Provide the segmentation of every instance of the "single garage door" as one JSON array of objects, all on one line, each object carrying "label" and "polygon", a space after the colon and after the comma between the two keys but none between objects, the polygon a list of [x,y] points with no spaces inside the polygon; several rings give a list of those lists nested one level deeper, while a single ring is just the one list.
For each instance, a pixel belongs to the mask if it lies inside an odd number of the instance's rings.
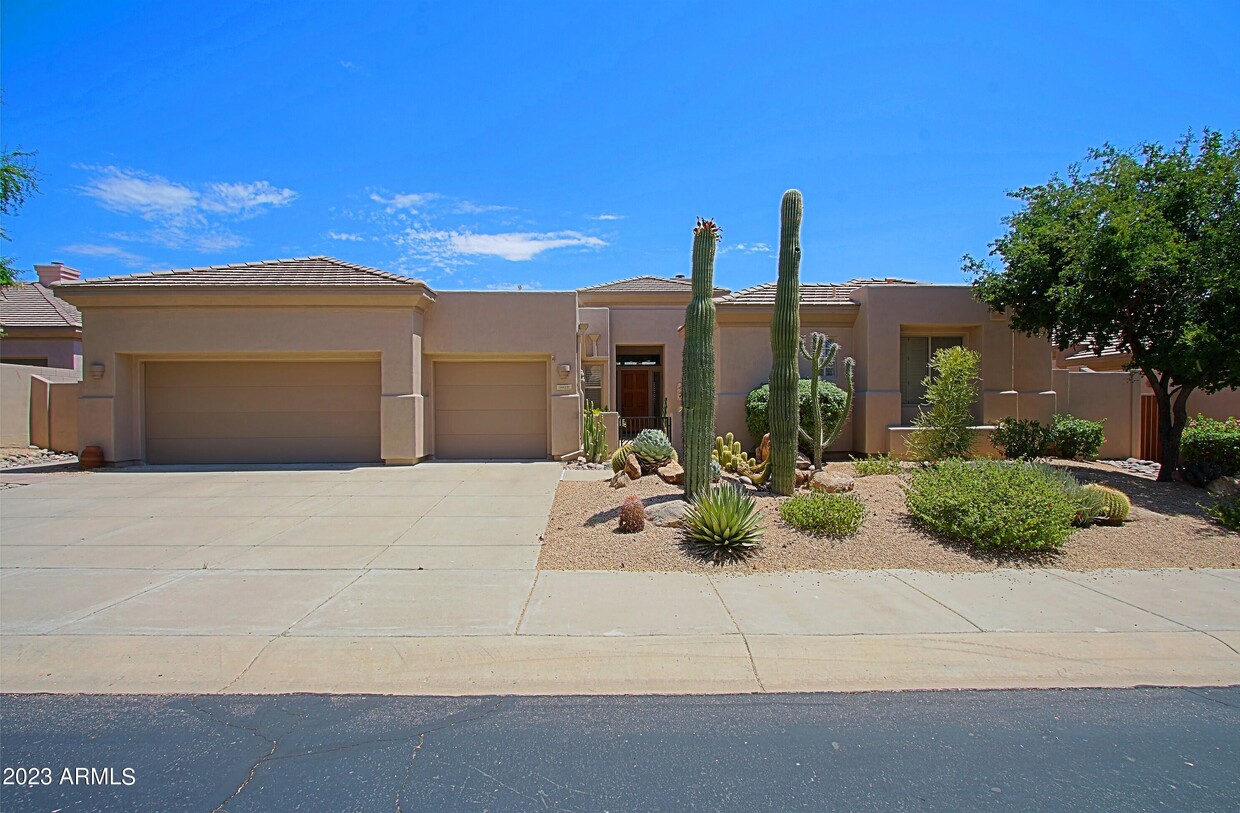
[{"label": "single garage door", "polygon": [[549,453],[547,438],[547,387],[545,362],[440,362],[435,363],[433,389],[435,408],[435,456],[442,459],[521,458],[545,459]]},{"label": "single garage door", "polygon": [[150,362],[145,365],[145,408],[146,460],[152,464],[372,462],[380,461],[380,367],[378,362],[332,361],[207,361],[201,362]]}]

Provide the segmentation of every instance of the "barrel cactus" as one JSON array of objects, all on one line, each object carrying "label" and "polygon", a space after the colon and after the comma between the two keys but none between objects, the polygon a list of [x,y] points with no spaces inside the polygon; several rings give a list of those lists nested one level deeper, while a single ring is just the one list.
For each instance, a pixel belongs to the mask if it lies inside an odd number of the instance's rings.
[{"label": "barrel cactus", "polygon": [[800,231],[803,207],[802,194],[796,190],[787,190],[781,200],[781,231],[775,304],[771,324],[771,340],[772,362],[768,413],[771,438],[770,488],[773,493],[786,496],[792,494],[795,488],[799,418],[798,380],[799,308],[800,303],[799,270],[801,256]]},{"label": "barrel cactus", "polygon": [[631,443],[622,443],[611,456],[611,467],[613,472],[618,472],[624,469],[628,454],[632,452]]},{"label": "barrel cactus", "polygon": [[714,221],[698,218],[694,231],[692,258],[692,297],[686,311],[682,363],[682,389],[684,468],[684,491],[687,499],[708,488],[710,483],[711,440],[714,432],[715,366],[714,338],[716,313],[713,280],[716,245],[722,233]]},{"label": "barrel cactus", "polygon": [[1096,493],[1101,499],[1103,506],[1103,512],[1098,521],[1108,524],[1121,525],[1128,516],[1131,510],[1130,498],[1121,491],[1112,487],[1096,483],[1086,484],[1085,489]]},{"label": "barrel cactus", "polygon": [[631,443],[630,451],[637,456],[642,463],[649,466],[661,466],[674,459],[676,454],[666,434],[660,430],[652,429],[646,429],[639,433]]}]

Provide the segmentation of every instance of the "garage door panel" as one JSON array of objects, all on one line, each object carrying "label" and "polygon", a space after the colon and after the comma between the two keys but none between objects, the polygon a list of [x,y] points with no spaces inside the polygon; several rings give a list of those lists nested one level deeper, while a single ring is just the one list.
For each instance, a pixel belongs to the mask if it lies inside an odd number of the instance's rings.
[{"label": "garage door panel", "polygon": [[366,438],[375,436],[379,431],[379,416],[374,414],[327,412],[296,412],[290,413],[267,412],[263,413],[160,413],[147,416],[147,439],[195,439],[208,440],[212,438],[313,438],[325,435],[340,437]]},{"label": "garage door panel", "polygon": [[148,412],[210,413],[223,412],[240,412],[247,413],[280,412],[293,408],[305,411],[338,412],[373,412],[380,396],[379,387],[329,385],[321,386],[238,387],[222,386],[148,387],[148,405]]},{"label": "garage door panel", "polygon": [[546,379],[546,362],[441,362],[436,365],[435,378],[436,389],[442,385],[491,385],[496,386],[531,385],[544,386]]},{"label": "garage door panel", "polygon": [[442,458],[545,458],[548,454],[547,431],[548,394],[545,362],[436,362],[434,369],[434,386],[435,456]]},{"label": "garage door panel", "polygon": [[206,362],[152,362],[145,365],[146,397],[146,459],[152,463],[266,463],[377,462],[380,458],[380,375],[378,362],[293,362],[210,361]]},{"label": "garage door panel", "polygon": [[147,385],[185,387],[191,386],[216,387],[355,385],[380,385],[380,372],[378,362],[333,361],[303,362],[299,361],[230,361],[226,362],[167,362],[149,363],[146,368]]},{"label": "garage door panel", "polygon": [[546,459],[546,434],[529,435],[491,434],[449,435],[437,435],[436,446],[436,456],[442,459],[482,459],[495,458],[518,459]]},{"label": "garage door panel", "polygon": [[438,412],[437,430],[444,434],[544,434],[546,429],[546,413],[542,411],[522,410],[452,410]]},{"label": "garage door panel", "polygon": [[162,459],[150,462],[159,463],[191,461],[195,464],[274,463],[368,463],[376,461],[373,453],[359,449],[356,438],[318,437],[312,445],[302,438],[273,438],[265,440],[262,445],[263,459],[255,459],[255,438],[171,439],[159,441]]},{"label": "garage door panel", "polygon": [[433,392],[440,409],[447,410],[511,409],[544,411],[546,407],[547,392],[544,385],[519,385],[501,386],[488,384],[475,386],[463,385],[451,385],[441,386],[437,384]]}]

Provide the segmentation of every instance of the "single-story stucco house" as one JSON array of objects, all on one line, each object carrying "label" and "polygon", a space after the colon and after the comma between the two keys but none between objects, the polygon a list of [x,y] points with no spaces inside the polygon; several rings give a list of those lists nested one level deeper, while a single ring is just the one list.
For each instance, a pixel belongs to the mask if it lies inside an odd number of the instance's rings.
[{"label": "single-story stucco house", "polygon": [[[410,464],[426,458],[562,458],[578,452],[584,400],[619,411],[626,433],[660,425],[680,444],[679,393],[684,312],[690,297],[689,279],[644,276],[568,291],[435,291],[421,281],[327,257],[309,257],[60,282],[53,289],[82,313],[85,375],[78,398],[78,444],[100,446],[109,462],[120,464],[375,462]],[[1057,410],[1108,419],[1108,453],[1128,456],[1139,442],[1140,390],[1127,373],[1074,372],[1056,367],[1049,342],[1013,333],[1004,317],[974,300],[968,286],[926,284],[888,278],[802,285],[801,332],[824,331],[842,346],[836,376],[846,354],[857,360],[855,409],[834,451],[861,453],[899,451],[919,403],[928,359],[937,348],[960,343],[981,352],[983,394],[977,409],[979,426],[1013,415],[1048,420]],[[717,290],[717,429],[756,443],[746,430],[744,404],[747,392],[768,379],[773,282],[739,291]]]}]

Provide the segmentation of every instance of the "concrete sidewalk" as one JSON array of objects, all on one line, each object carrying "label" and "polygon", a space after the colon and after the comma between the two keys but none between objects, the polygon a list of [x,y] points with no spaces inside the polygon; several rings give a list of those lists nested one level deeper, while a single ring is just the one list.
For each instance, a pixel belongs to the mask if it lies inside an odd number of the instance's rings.
[{"label": "concrete sidewalk", "polygon": [[[401,694],[698,693],[963,688],[1119,687],[1141,685],[1227,685],[1240,683],[1240,570],[1099,571],[1003,570],[978,575],[899,571],[766,574],[760,576],[512,570],[180,570],[5,569],[0,578],[0,599],[23,612],[0,614],[0,688],[7,692],[364,692]],[[72,606],[44,592],[53,585],[72,594]]]}]

